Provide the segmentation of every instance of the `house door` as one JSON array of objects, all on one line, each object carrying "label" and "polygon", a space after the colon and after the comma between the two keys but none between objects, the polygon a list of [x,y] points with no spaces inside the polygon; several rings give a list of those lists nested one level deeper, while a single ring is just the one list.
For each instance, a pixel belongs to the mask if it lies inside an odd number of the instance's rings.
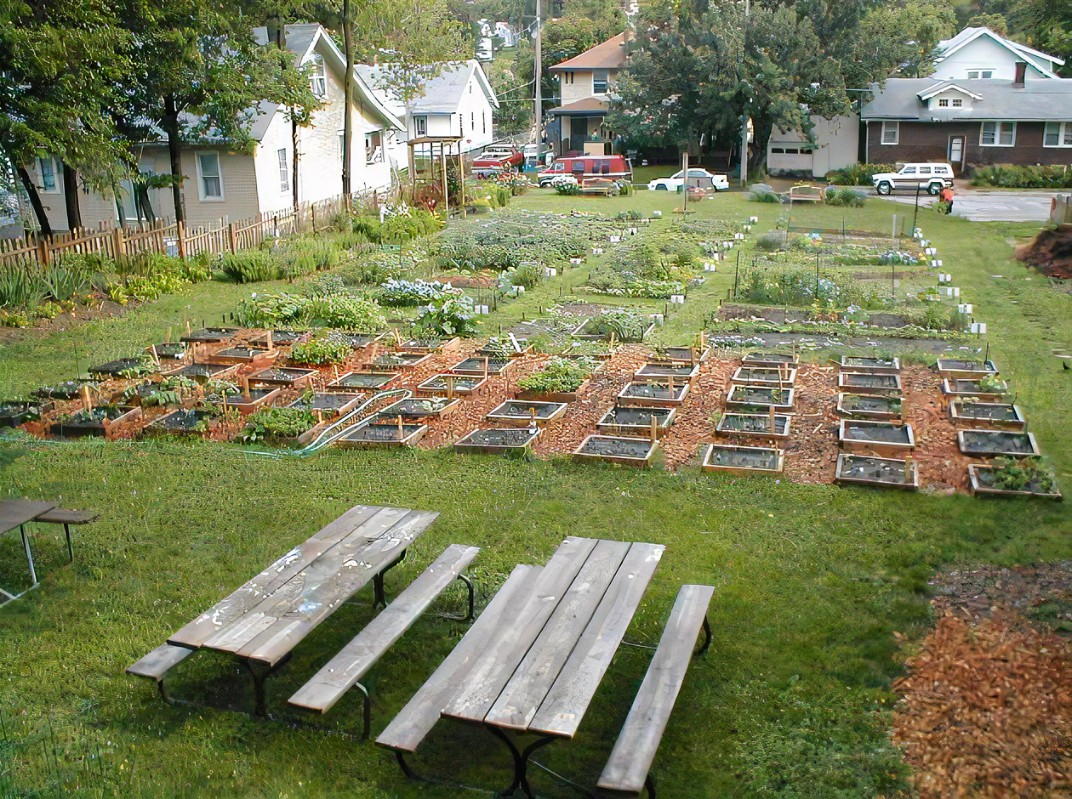
[{"label": "house door", "polygon": [[570,123],[570,133],[569,150],[584,153],[584,144],[588,137],[589,129],[589,118],[576,116],[571,118]]},{"label": "house door", "polygon": [[964,135],[955,135],[949,137],[948,144],[948,158],[950,163],[957,173],[961,172],[963,167],[965,139]]}]

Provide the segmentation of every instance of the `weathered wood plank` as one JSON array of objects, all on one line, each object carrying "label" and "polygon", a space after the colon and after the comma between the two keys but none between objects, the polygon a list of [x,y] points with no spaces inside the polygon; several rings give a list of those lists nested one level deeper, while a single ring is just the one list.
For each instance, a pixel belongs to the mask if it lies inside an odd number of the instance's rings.
[{"label": "weathered wood plank", "polygon": [[162,644],[126,669],[126,673],[131,675],[145,677],[158,681],[163,679],[168,670],[192,654],[194,650],[188,648]]},{"label": "weathered wood plank", "polygon": [[630,548],[627,542],[601,540],[596,545],[536,639],[485,716],[485,724],[518,730],[526,729],[560,672],[611,584]]},{"label": "weathered wood plank", "polygon": [[340,605],[368,583],[404,551],[434,521],[438,514],[424,511],[410,511],[381,536],[368,541],[364,526],[331,549],[274,594],[244,616],[237,635],[226,637],[220,644],[210,640],[205,645],[233,653],[240,657],[274,665]]},{"label": "weathered wood plank", "polygon": [[480,658],[486,646],[500,634],[501,628],[514,620],[517,605],[530,595],[536,581],[543,571],[540,566],[518,565],[460,641],[434,672],[389,724],[375,741],[378,745],[407,752],[413,752],[439,719],[441,711],[470,667]]},{"label": "weathered wood plank", "polygon": [[642,790],[680,689],[714,589],[710,586],[684,585],[680,590],[670,617],[648,670],[597,785],[603,789],[636,793]]},{"label": "weathered wood plank", "polygon": [[625,634],[665,549],[662,545],[634,543],[586,628],[534,716],[527,722],[529,732],[573,738],[588,707]]},{"label": "weathered wood plank", "polygon": [[409,628],[472,561],[479,551],[478,547],[452,544],[349,643],[288,700],[290,705],[326,713],[350,689]]},{"label": "weathered wood plank", "polygon": [[13,529],[31,521],[39,515],[49,511],[55,507],[54,503],[19,499],[20,500],[0,500],[0,533]]},{"label": "weathered wood plank", "polygon": [[309,539],[280,557],[263,571],[169,637],[168,642],[175,645],[199,648],[209,639],[237,620],[251,608],[272,594],[321,555],[362,525],[380,516],[386,519],[396,519],[399,509],[370,506],[356,506],[323,528]]},{"label": "weathered wood plank", "polygon": [[544,568],[530,595],[521,599],[511,613],[512,623],[491,641],[466,675],[465,681],[460,690],[443,709],[444,716],[482,723],[487,713],[554,611],[597,544],[597,540],[571,537],[563,542]]}]

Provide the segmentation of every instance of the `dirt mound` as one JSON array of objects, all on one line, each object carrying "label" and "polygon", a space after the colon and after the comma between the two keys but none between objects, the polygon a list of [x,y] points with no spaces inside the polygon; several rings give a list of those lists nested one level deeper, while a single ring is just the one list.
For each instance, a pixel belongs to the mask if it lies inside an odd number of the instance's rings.
[{"label": "dirt mound", "polygon": [[1032,242],[1019,248],[1016,254],[1018,259],[1037,268],[1048,276],[1061,279],[1072,279],[1072,224],[1063,224],[1053,229],[1042,229]]}]

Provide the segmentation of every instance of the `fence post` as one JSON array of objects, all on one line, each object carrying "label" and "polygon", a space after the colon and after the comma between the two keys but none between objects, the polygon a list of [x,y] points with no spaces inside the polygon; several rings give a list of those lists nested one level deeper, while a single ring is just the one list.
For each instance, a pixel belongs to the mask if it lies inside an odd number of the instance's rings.
[{"label": "fence post", "polygon": [[176,238],[178,253],[181,260],[186,261],[185,225],[183,221],[176,221]]},{"label": "fence post", "polygon": [[316,221],[315,204],[310,204],[311,222],[311,227],[314,234],[317,232],[316,227]]},{"label": "fence post", "polygon": [[38,259],[42,267],[48,267],[50,260],[50,255],[49,244],[46,239],[43,238],[38,241]]},{"label": "fence post", "polygon": [[125,255],[125,244],[123,235],[123,231],[121,227],[115,227],[113,230],[113,238],[115,253],[115,258],[117,259]]},{"label": "fence post", "polygon": [[229,246],[231,253],[235,253],[237,248],[236,243],[236,235],[234,225],[234,223],[228,223]]}]

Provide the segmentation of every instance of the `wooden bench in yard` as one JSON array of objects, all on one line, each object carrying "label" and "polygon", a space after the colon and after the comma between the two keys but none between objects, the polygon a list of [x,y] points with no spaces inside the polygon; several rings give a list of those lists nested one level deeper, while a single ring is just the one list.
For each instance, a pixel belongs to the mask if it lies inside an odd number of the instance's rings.
[{"label": "wooden bench in yard", "polygon": [[706,614],[714,590],[711,586],[685,585],[680,590],[655,654],[597,785],[601,789],[613,795],[638,795],[646,788],[650,799],[655,797],[654,781],[650,774],[655,755],[684,679],[700,629],[706,633],[705,642],[697,654],[703,654],[710,642],[710,631]]},{"label": "wooden bench in yard", "polygon": [[92,512],[58,508],[54,508],[37,517],[35,521],[44,523],[61,524],[64,530],[69,557],[69,561],[73,562],[73,550],[70,526],[87,524],[96,520],[97,514]]},{"label": "wooden bench in yard", "polygon": [[168,693],[164,681],[165,676],[169,670],[197,650],[165,643],[150,652],[125,670],[127,674],[146,678],[155,681],[161,698],[170,705],[175,702]]},{"label": "wooden bench in yard", "polygon": [[304,710],[326,713],[353,687],[361,691],[364,703],[364,737],[368,738],[371,721],[371,704],[368,692],[360,681],[390,647],[404,634],[429,606],[455,579],[462,580],[468,588],[469,613],[465,620],[472,620],[474,612],[474,595],[472,583],[462,572],[480,551],[478,547],[453,544],[404,590],[348,644],[288,700],[290,705]]},{"label": "wooden bench in yard", "polygon": [[788,195],[790,202],[813,202],[822,203],[825,199],[825,192],[822,187],[814,186],[794,186],[790,188]]}]

